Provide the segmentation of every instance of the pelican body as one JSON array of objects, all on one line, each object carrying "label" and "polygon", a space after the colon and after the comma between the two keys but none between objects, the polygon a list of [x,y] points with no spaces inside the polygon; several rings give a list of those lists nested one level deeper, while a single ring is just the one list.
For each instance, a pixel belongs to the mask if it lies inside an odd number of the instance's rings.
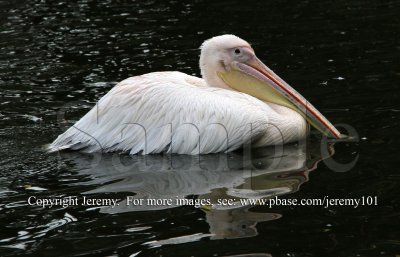
[{"label": "pelican body", "polygon": [[49,145],[49,151],[57,151],[67,149],[88,152],[126,152],[130,154],[170,153],[185,154],[202,154],[233,151],[250,142],[252,147],[258,147],[295,142],[307,136],[309,123],[329,137],[341,138],[340,132],[303,97],[258,59],[249,43],[233,35],[222,35],[207,40],[201,45],[200,64],[202,79],[179,72],[155,72],[129,78],[120,82],[98,101],[95,107]]}]

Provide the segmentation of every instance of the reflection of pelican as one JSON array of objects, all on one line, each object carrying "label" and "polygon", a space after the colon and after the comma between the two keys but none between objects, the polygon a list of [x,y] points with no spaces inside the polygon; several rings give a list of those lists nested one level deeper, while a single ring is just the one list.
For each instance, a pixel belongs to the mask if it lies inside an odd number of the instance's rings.
[{"label": "reflection of pelican", "polygon": [[[318,156],[313,160],[309,159],[309,150],[315,148],[308,148],[303,144],[298,145],[284,145],[280,152],[273,148],[262,148],[258,151],[253,151],[251,156],[244,155],[234,152],[228,155],[224,154],[214,154],[199,156],[175,155],[168,156],[162,155],[139,156],[109,155],[94,154],[99,158],[89,159],[84,155],[73,153],[62,153],[64,158],[75,163],[80,175],[88,175],[91,179],[83,179],[75,184],[79,186],[90,186],[91,190],[84,193],[97,195],[112,192],[122,194],[126,192],[127,196],[137,199],[194,199],[188,196],[195,196],[195,199],[209,199],[212,205],[205,208],[206,220],[210,227],[211,238],[228,238],[253,236],[257,234],[256,224],[260,222],[279,218],[281,214],[271,213],[269,208],[266,213],[255,213],[249,210],[252,206],[246,206],[241,204],[238,199],[251,198],[266,198],[296,192],[303,183],[308,182],[308,173],[315,168],[315,162],[322,158]],[[161,210],[179,207],[174,200],[172,205],[127,205],[127,197],[121,197],[119,204],[113,208],[106,206],[101,208],[101,212],[108,213],[117,213]],[[236,199],[234,206],[221,206],[217,204],[217,199]]]},{"label": "reflection of pelican", "polygon": [[262,222],[274,220],[281,218],[281,215],[277,213],[271,213],[253,212],[249,210],[252,206],[242,206],[234,209],[226,210],[220,210],[206,211],[206,215],[207,221],[210,227],[211,239],[236,238],[251,237],[256,236],[258,232],[256,227],[257,223]]},{"label": "reflection of pelican", "polygon": [[321,114],[303,97],[266,66],[256,57],[252,48],[247,42],[233,35],[223,35],[205,41],[201,47],[200,66],[203,79],[176,72],[157,72],[129,78],[121,82],[102,98],[95,107],[73,126],[55,140],[50,146],[51,151],[66,149],[79,150],[90,152],[101,151],[105,152],[120,151],[134,153],[158,153],[163,151],[188,154],[220,152],[233,150],[251,141],[257,147],[296,141],[307,136],[307,121],[322,132],[330,136],[339,138],[340,134],[328,120]]},{"label": "reflection of pelican", "polygon": [[[102,155],[95,165],[96,160],[92,160],[92,165],[79,172],[83,174],[88,173],[96,179],[85,182],[79,182],[80,185],[105,184],[86,193],[90,194],[110,192],[134,192],[137,199],[169,199],[184,198],[188,195],[197,195],[201,198],[206,198],[211,200],[214,209],[227,209],[228,206],[217,205],[217,199],[240,198],[262,198],[294,192],[298,190],[299,186],[308,180],[308,173],[311,167],[306,158],[305,145],[298,146],[294,145],[285,145],[281,152],[273,148],[263,148],[261,156],[257,157],[257,153],[253,152],[252,156],[245,156],[235,153],[231,153],[229,158],[224,154],[217,154],[198,156],[173,155],[169,157],[157,155],[144,157],[140,156]],[[169,205],[150,205],[127,206],[125,198],[118,207],[103,208],[103,211],[110,213],[120,212],[143,211],[171,208],[179,206],[175,204]],[[75,162],[82,162],[78,166],[85,166],[89,163],[81,158],[74,158]],[[231,209],[237,208],[237,206],[230,206]]]}]

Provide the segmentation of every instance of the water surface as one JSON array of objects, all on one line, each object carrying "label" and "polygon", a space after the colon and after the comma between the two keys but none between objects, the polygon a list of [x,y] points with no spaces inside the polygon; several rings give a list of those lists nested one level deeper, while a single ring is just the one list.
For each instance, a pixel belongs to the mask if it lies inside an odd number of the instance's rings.
[{"label": "water surface", "polygon": [[[152,1],[28,1],[0,1],[0,255],[87,256],[229,256],[258,253],[262,256],[394,256],[400,254],[399,198],[400,188],[398,157],[400,107],[399,102],[399,58],[400,4],[396,1]],[[329,144],[328,155],[321,154],[319,138],[314,134],[310,140],[280,149],[262,149],[249,153],[242,151],[197,157],[179,156],[151,156],[87,155],[76,153],[49,154],[42,148],[62,132],[65,126],[78,119],[94,105],[96,101],[122,79],[152,71],[177,70],[199,76],[198,64],[199,46],[204,39],[224,33],[233,33],[251,42],[259,58],[297,89],[334,123],[351,125],[359,135],[359,141]],[[183,206],[127,206],[123,204],[129,196],[139,199],[226,199],[281,196],[282,200],[325,197],[338,198],[377,196],[379,206],[341,207],[235,206],[231,208]],[[68,196],[122,199],[116,208],[107,207],[77,206],[44,208],[26,204],[29,196],[43,197]],[[334,172],[326,158],[345,164],[357,159],[353,168],[345,172]],[[60,123],[57,113],[65,108],[67,123]]]}]

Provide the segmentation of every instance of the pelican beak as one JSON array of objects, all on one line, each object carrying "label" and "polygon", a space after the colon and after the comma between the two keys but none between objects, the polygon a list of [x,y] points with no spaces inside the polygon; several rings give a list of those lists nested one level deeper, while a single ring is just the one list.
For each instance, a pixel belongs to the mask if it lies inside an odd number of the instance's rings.
[{"label": "pelican beak", "polygon": [[314,127],[327,136],[335,138],[341,138],[341,134],[319,111],[300,94],[264,64],[254,55],[251,59],[243,63],[234,61],[231,65],[231,68],[225,72],[219,72],[218,74],[225,83],[236,90],[253,96],[263,101],[270,102],[290,108],[296,111],[300,114]]}]

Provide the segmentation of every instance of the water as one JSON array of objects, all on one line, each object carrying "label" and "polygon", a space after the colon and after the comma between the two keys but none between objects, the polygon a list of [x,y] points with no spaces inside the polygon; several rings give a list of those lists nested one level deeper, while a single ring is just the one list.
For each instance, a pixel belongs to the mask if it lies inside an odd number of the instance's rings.
[{"label": "water", "polygon": [[[257,253],[261,256],[394,256],[400,254],[398,147],[399,141],[399,54],[400,4],[396,1],[273,1],[269,2],[215,1],[101,1],[0,1],[0,168],[0,255],[87,256],[233,256]],[[204,39],[224,33],[233,33],[251,42],[259,58],[295,87],[332,121],[351,125],[359,135],[359,141],[331,144],[327,155],[321,154],[319,138],[314,135],[307,143],[286,146],[280,151],[261,149],[250,153],[239,151],[228,155],[186,156],[155,156],[85,155],[77,153],[48,154],[42,149],[64,129],[57,120],[57,112],[63,107],[67,108],[70,123],[78,119],[117,82],[127,77],[153,71],[176,70],[199,76],[198,64],[199,46]],[[378,206],[333,206],[329,207],[249,206],[214,207],[129,205],[124,204],[128,196],[134,199],[167,199],[184,198],[191,200],[209,199],[214,203],[219,199],[230,199],[278,196],[282,199],[378,197]],[[28,205],[27,200],[31,195],[40,198],[59,196],[84,197],[100,199],[121,199],[120,206],[99,208],[81,205],[59,206],[48,208]],[[355,166],[345,172],[333,172],[328,156],[333,154],[335,162],[346,163],[356,160]]]}]

